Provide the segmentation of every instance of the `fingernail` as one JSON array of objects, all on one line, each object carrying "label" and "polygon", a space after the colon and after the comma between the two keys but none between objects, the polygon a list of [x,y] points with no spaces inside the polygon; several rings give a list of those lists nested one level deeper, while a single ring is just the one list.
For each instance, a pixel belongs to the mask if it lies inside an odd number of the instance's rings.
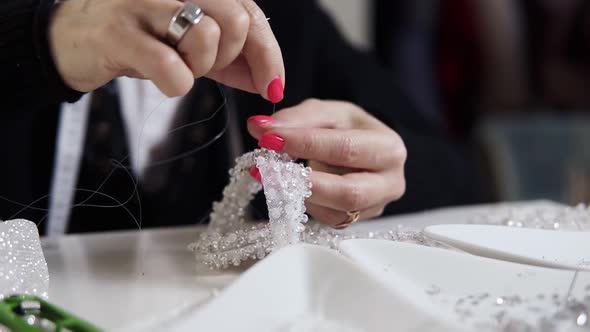
[{"label": "fingernail", "polygon": [[279,151],[282,150],[285,144],[285,140],[281,137],[277,135],[268,133],[264,133],[261,137],[258,143],[259,147],[265,148],[271,150]]},{"label": "fingernail", "polygon": [[269,99],[271,102],[275,104],[279,102],[283,99],[284,95],[284,88],[280,77],[277,76],[276,78],[272,80],[268,86],[268,91],[267,89]]},{"label": "fingernail", "polygon": [[255,166],[251,168],[249,172],[250,175],[259,182],[262,183],[261,176],[259,169]]},{"label": "fingernail", "polygon": [[267,126],[273,123],[274,119],[272,117],[264,115],[255,115],[257,116],[252,116],[248,118],[247,122],[250,124],[252,123],[261,126]]}]

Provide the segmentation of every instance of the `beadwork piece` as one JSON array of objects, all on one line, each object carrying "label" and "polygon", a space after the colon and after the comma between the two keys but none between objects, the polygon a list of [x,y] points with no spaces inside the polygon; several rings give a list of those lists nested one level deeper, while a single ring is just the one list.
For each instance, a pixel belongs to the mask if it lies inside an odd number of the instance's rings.
[{"label": "beadwork piece", "polygon": [[497,206],[484,213],[474,215],[469,223],[477,224],[501,225],[511,227],[542,229],[572,231],[590,231],[590,206],[583,204],[579,204],[574,207],[557,205],[535,206],[529,206],[525,205],[519,206]]},{"label": "beadwork piece", "polygon": [[[230,170],[230,182],[223,191],[223,201],[214,203],[208,231],[201,234],[200,240],[188,247],[197,253],[197,259],[214,268],[225,268],[231,264],[236,266],[246,259],[261,259],[273,250],[299,242],[301,238],[300,234],[305,228],[306,219],[304,200],[311,195],[310,169],[301,164],[295,163],[288,155],[265,149],[258,149],[242,156],[236,160],[236,166]],[[256,193],[262,189],[262,185],[250,176],[248,170],[254,166],[258,167],[262,179],[269,212],[269,224],[249,226],[244,222],[246,208]]]},{"label": "beadwork piece", "polygon": [[16,294],[25,294],[34,295],[46,298],[49,285],[49,277],[47,265],[41,247],[37,228],[35,223],[22,219],[0,222],[0,300],[8,296]]},{"label": "beadwork piece", "polygon": [[[287,245],[302,242],[338,249],[339,243],[344,240],[355,239],[380,239],[415,243],[430,246],[440,246],[425,236],[422,231],[398,226],[394,229],[382,231],[365,231],[337,230],[306,219],[304,200],[311,195],[310,169],[296,163],[287,155],[264,149],[260,149],[246,154],[237,159],[237,164],[230,172],[230,182],[224,190],[222,201],[214,203],[208,230],[200,235],[199,240],[189,246],[196,254],[197,260],[217,269],[240,264],[247,259],[261,259],[271,252]],[[587,330],[590,302],[590,294],[581,299],[568,297],[565,304],[561,303],[562,295],[541,293],[535,298],[523,298],[518,294],[498,296],[484,292],[451,301],[442,297],[440,288],[434,285],[425,291],[436,302],[453,304],[453,310],[465,323],[470,322],[482,330],[512,332],[531,331],[554,332],[564,330]],[[518,227],[576,231],[590,231],[590,207],[583,205],[568,207],[557,205],[535,206],[521,206],[507,205],[493,208],[486,212],[473,215],[467,223],[478,224],[503,225],[509,227]],[[269,212],[269,224],[248,224],[244,222],[246,208],[252,199],[264,187]],[[341,326],[332,326],[328,321],[302,320],[293,325],[294,330],[304,330],[308,325],[312,327],[322,326],[342,330]],[[489,306],[490,318],[475,317],[472,308]],[[543,301],[554,301],[554,310],[547,312],[537,310]],[[250,175],[249,170],[256,165],[261,173],[262,186]],[[585,289],[590,293],[590,285]]]},{"label": "beadwork piece", "polygon": [[[235,167],[230,170],[230,183],[224,188],[222,201],[214,203],[207,231],[200,234],[198,241],[189,245],[189,249],[195,252],[198,261],[217,269],[240,265],[244,261],[250,259],[261,259],[273,251],[287,245],[302,242],[324,246],[337,249],[340,241],[359,238],[370,238],[400,241],[409,241],[425,244],[434,245],[433,241],[426,239],[421,232],[398,229],[380,232],[360,232],[355,233],[344,230],[336,230],[313,221],[308,222],[304,202],[311,194],[310,168],[295,162],[287,155],[264,149],[259,149],[245,154],[237,159]],[[256,193],[262,189],[262,185],[250,176],[248,170],[255,165],[260,171],[269,213],[269,224],[248,225],[244,220],[246,208]]]},{"label": "beadwork piece", "polygon": [[[265,149],[258,149],[237,158],[235,167],[230,170],[230,183],[224,188],[222,201],[214,203],[208,230],[200,234],[198,241],[189,245],[189,249],[195,252],[197,260],[213,268],[226,268],[232,265],[237,266],[247,259],[261,259],[274,250],[299,242],[314,244],[337,249],[340,241],[352,239],[379,239],[414,243],[431,246],[441,246],[425,236],[422,231],[399,226],[395,229],[380,231],[364,231],[336,230],[313,221],[309,221],[306,215],[304,202],[311,194],[310,168],[295,162],[288,155]],[[497,207],[484,214],[473,216],[469,222],[475,224],[488,224],[515,227],[540,228],[558,230],[590,230],[590,207],[583,205],[572,207],[555,206],[543,207],[508,207]],[[248,205],[253,198],[263,187],[269,212],[269,224],[247,224],[244,219]],[[263,186],[248,173],[253,166],[258,166]]]}]

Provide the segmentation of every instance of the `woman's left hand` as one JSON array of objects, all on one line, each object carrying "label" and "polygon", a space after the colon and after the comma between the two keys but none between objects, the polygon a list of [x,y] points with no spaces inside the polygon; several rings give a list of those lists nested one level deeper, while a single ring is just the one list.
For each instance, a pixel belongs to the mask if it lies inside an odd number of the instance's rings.
[{"label": "woman's left hand", "polygon": [[259,146],[288,153],[293,158],[306,159],[313,170],[311,177],[312,185],[312,196],[306,200],[307,212],[315,218],[324,223],[335,227],[347,225],[355,211],[360,211],[360,219],[368,219],[381,215],[386,205],[402,196],[405,190],[404,166],[406,158],[405,145],[397,133],[359,107],[351,103],[339,101],[327,101],[310,99],[296,106],[279,111],[272,116],[253,116],[248,121],[248,131],[259,140]]}]

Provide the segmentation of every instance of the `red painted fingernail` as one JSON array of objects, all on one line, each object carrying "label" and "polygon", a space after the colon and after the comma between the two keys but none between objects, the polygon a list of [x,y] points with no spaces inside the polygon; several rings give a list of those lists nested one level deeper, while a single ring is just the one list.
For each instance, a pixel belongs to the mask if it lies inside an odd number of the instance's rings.
[{"label": "red painted fingernail", "polygon": [[250,175],[259,182],[262,183],[261,176],[259,169],[255,166],[251,168],[249,172]]},{"label": "red painted fingernail", "polygon": [[264,133],[261,137],[258,143],[259,147],[265,148],[271,150],[279,151],[282,150],[285,144],[285,140],[281,137],[277,135],[268,133]]},{"label": "red painted fingernail", "polygon": [[284,95],[284,88],[280,77],[276,77],[276,78],[272,80],[268,86],[268,91],[267,89],[269,99],[271,102],[275,104],[279,102],[283,99]]},{"label": "red painted fingernail", "polygon": [[258,125],[263,126],[267,125],[272,124],[274,120],[272,117],[264,115],[255,115],[257,116],[252,116],[248,118],[247,122],[250,123],[254,123]]}]

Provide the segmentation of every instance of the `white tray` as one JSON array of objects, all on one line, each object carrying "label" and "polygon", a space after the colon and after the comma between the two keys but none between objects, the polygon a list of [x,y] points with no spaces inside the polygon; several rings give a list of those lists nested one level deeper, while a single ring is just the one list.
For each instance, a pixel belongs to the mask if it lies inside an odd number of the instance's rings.
[{"label": "white tray", "polygon": [[[283,249],[255,265],[216,298],[196,314],[187,316],[159,329],[169,331],[320,331],[324,332],[335,331],[341,332],[358,331],[458,331],[456,326],[447,325],[435,317],[432,308],[415,306],[408,302],[393,289],[382,284],[352,261],[334,251],[320,247],[307,245],[298,245]],[[307,325],[303,323],[318,320],[323,322]]]},{"label": "white tray", "polygon": [[[444,320],[453,322],[471,330],[479,330],[482,325],[493,327],[497,315],[504,312],[533,324],[542,315],[549,314],[559,309],[555,303],[563,304],[574,275],[573,271],[544,268],[496,260],[443,249],[379,240],[348,240],[341,243],[341,251],[364,270],[368,271],[386,285],[415,306],[441,314]],[[579,274],[571,293],[580,300],[590,294],[590,273],[584,272]],[[520,301],[528,301],[527,305],[508,305],[509,299],[515,299],[516,295]],[[463,315],[468,309],[469,315]],[[432,304],[437,309],[431,310]],[[501,304],[496,303],[500,298]],[[530,311],[534,307],[536,311]]]}]

